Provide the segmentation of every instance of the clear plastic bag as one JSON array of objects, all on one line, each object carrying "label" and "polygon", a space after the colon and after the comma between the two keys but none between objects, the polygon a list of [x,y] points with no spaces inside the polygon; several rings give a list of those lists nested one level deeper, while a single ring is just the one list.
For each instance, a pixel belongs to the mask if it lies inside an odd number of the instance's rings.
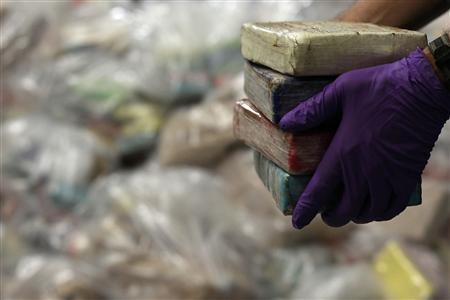
[{"label": "clear plastic bag", "polygon": [[13,274],[15,267],[22,257],[26,256],[30,252],[25,242],[14,227],[0,222],[0,240],[2,247],[2,262],[0,266],[0,271],[2,276],[7,275],[9,276]]},{"label": "clear plastic bag", "polygon": [[331,250],[319,244],[307,244],[300,247],[274,249],[266,262],[261,268],[261,286],[264,298],[286,298],[296,287],[299,283],[309,276],[314,276],[315,273],[328,268],[334,263],[334,256]]},{"label": "clear plastic bag", "polygon": [[289,298],[292,299],[384,299],[384,295],[381,286],[372,269],[368,264],[362,263],[349,265],[333,266],[319,270],[299,280],[297,288],[293,291]]},{"label": "clear plastic bag", "polygon": [[60,33],[62,42],[60,46],[59,52],[65,53],[92,49],[96,48],[105,50],[111,53],[118,54],[124,53],[130,45],[130,39],[129,34],[130,28],[128,22],[125,17],[126,11],[119,6],[111,8],[109,6],[94,8],[92,4],[89,4],[84,7],[79,8],[71,19],[63,27]]},{"label": "clear plastic bag", "polygon": [[[214,1],[204,1],[193,3],[157,1],[143,2],[137,7],[121,5],[113,5],[105,16],[92,15],[80,17],[83,22],[89,22],[99,28],[105,28],[108,33],[107,37],[112,36],[115,43],[121,45],[126,43],[127,47],[102,47],[106,49],[113,50],[118,48],[124,51],[121,55],[121,64],[132,78],[136,78],[137,89],[151,98],[167,104],[178,102],[198,101],[216,82],[234,75],[240,70],[242,63],[239,46],[239,34],[241,23],[251,20],[270,20],[291,19],[298,15],[299,11],[308,6],[309,2],[289,3],[269,3],[263,2],[241,3],[218,3]],[[81,32],[82,39],[77,39],[73,34],[63,35],[63,45],[83,41],[84,45],[95,44],[112,45],[100,29],[86,34],[81,25],[75,25],[79,28],[72,28],[69,32]],[[121,30],[110,30],[117,27]]]},{"label": "clear plastic bag", "polygon": [[112,153],[91,133],[83,129],[53,121],[42,116],[36,115],[31,115],[5,121],[1,127],[2,140],[1,151],[1,166],[4,176],[12,181],[22,181],[23,191],[32,194],[36,202],[35,207],[44,215],[51,215],[55,208],[69,208],[84,200],[86,189],[91,180],[100,173],[105,171],[112,158]]},{"label": "clear plastic bag", "polygon": [[121,61],[111,56],[93,50],[86,52],[65,54],[48,65],[35,65],[32,72],[19,73],[10,78],[8,87],[11,91],[12,104],[8,115],[14,115],[12,106],[21,106],[22,110],[28,106],[33,110],[60,122],[88,128],[108,143],[116,147],[120,156],[127,156],[145,152],[150,153],[156,141],[157,135],[163,123],[165,111],[164,107],[143,97],[136,92],[135,78],[121,65]]},{"label": "clear plastic bag", "polygon": [[2,72],[6,71],[22,61],[25,60],[26,56],[36,48],[45,32],[48,24],[43,16],[33,16],[31,17],[11,9],[5,12],[5,17],[0,21],[2,22],[0,40],[2,45],[0,50],[1,58],[1,68]]},{"label": "clear plastic bag", "polygon": [[0,32],[1,50],[0,48],[1,60],[1,64],[0,68],[2,72],[14,70],[18,65],[23,66],[33,60],[45,58],[57,46],[53,38],[63,16],[67,9],[67,3],[61,2],[48,2],[37,5],[19,1],[8,1],[3,3],[0,18],[1,25]]},{"label": "clear plastic bag", "polygon": [[[251,285],[252,262],[257,254],[254,243],[248,241],[242,231],[240,221],[225,197],[223,184],[220,179],[205,171],[191,168],[162,169],[155,165],[151,165],[136,172],[111,175],[98,181],[89,194],[89,199],[94,199],[84,207],[83,219],[91,220],[86,230],[92,245],[98,245],[103,253],[111,253],[100,260],[108,268],[112,268],[118,272],[126,272],[127,268],[114,267],[117,263],[144,254],[144,261],[155,256],[167,268],[167,273],[157,273],[160,278],[174,277],[188,285],[208,287],[214,290],[230,292],[228,290],[247,291]],[[158,267],[150,264],[147,271],[143,267],[142,272],[152,272],[152,267]]]},{"label": "clear plastic bag", "polygon": [[30,255],[22,258],[18,264],[15,273],[13,277],[8,277],[9,281],[4,293],[5,299],[100,299],[110,299],[113,286],[107,281],[103,272],[92,265],[78,261],[74,261],[64,257],[59,256],[41,255]]}]

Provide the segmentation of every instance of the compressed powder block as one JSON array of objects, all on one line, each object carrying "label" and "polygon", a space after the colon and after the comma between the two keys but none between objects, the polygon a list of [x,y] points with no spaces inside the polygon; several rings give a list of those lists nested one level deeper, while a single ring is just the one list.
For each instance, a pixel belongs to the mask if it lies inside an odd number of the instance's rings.
[{"label": "compressed powder block", "polygon": [[304,101],[318,93],[328,84],[332,82],[335,78],[334,76],[308,77],[296,77],[285,75],[263,66],[246,61],[245,65],[244,74],[244,90],[250,101],[257,107],[259,111],[271,121],[278,124],[281,118],[288,112],[297,106],[300,102]]},{"label": "compressed powder block", "polygon": [[241,100],[236,103],[234,113],[233,127],[236,138],[243,140],[246,144],[264,155],[286,171],[291,174],[312,174],[316,168],[327,148],[334,134],[334,129],[323,128],[315,129],[296,134],[284,132],[266,118],[247,100]]},{"label": "compressed powder block", "polygon": [[[299,198],[305,189],[310,180],[313,175],[291,175],[263,156],[260,152],[254,151],[254,164],[256,172],[263,183],[271,193],[280,211],[285,215],[291,215]],[[419,184],[411,196],[409,202],[409,206],[412,206],[421,204],[421,185]]]},{"label": "compressed powder block", "polygon": [[242,26],[241,33],[241,50],[243,57],[250,61],[258,63],[285,74],[300,76],[319,75],[336,75],[351,70],[392,62],[405,56],[418,47],[424,48],[427,44],[427,39],[425,34],[413,31],[365,23],[327,22],[274,22],[272,23],[247,23]]}]

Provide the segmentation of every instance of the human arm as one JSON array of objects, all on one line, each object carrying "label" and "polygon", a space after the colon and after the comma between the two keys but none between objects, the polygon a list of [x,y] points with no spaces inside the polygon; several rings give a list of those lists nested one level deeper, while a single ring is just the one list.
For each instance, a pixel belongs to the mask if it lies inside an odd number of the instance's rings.
[{"label": "human arm", "polygon": [[337,20],[349,22],[366,22],[383,25],[412,29],[418,29],[450,8],[450,2],[446,0],[379,0],[375,1],[359,0],[349,9],[337,17]]}]

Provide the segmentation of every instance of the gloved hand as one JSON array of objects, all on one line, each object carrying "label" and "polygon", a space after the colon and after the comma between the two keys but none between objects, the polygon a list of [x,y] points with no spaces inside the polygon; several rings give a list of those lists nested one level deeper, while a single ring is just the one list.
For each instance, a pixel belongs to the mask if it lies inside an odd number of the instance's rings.
[{"label": "gloved hand", "polygon": [[450,117],[450,93],[437,76],[431,64],[419,48],[407,57],[393,63],[348,72],[340,76],[320,93],[299,105],[284,116],[280,122],[280,129],[291,132],[299,132],[316,126],[331,118],[340,118],[340,123],[333,139],[306,189],[297,203],[292,218],[293,226],[299,229],[310,223],[317,213],[321,213],[323,221],[332,226],[342,226],[351,221],[359,223],[388,220],[402,212],[407,206],[409,198],[419,181],[432,149],[444,124]]}]

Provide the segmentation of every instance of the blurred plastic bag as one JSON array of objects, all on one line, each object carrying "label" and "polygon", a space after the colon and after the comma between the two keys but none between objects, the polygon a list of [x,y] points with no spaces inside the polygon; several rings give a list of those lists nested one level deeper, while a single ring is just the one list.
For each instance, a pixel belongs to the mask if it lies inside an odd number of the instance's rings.
[{"label": "blurred plastic bag", "polygon": [[109,53],[95,49],[76,52],[66,54],[59,57],[49,66],[38,66],[36,71],[29,75],[31,82],[38,82],[43,75],[44,84],[49,87],[49,91],[40,92],[38,88],[36,92],[40,93],[45,105],[51,109],[54,106],[61,109],[65,109],[66,113],[75,113],[84,118],[100,118],[105,116],[118,106],[127,101],[137,100],[137,87],[139,83],[139,79],[133,70],[130,70],[126,64],[121,58]]},{"label": "blurred plastic bag", "polygon": [[107,168],[113,155],[90,132],[76,127],[55,122],[38,115],[29,115],[2,123],[1,132],[2,136],[1,155],[2,171],[5,177],[23,181],[23,186],[38,199],[36,206],[43,215],[51,215],[53,208],[69,208],[84,200],[87,185],[92,179]]},{"label": "blurred plastic bag", "polygon": [[20,260],[13,278],[9,278],[9,283],[5,291],[5,299],[97,299],[101,300],[110,298],[109,293],[111,289],[108,282],[100,270],[91,265],[77,261],[71,261],[66,258],[57,256],[33,255],[24,257]]},{"label": "blurred plastic bag", "polygon": [[95,49],[72,52],[58,56],[49,61],[35,61],[26,69],[21,69],[14,73],[9,75],[7,82],[12,95],[19,100],[25,99],[17,102],[31,102],[47,115],[77,123],[83,124],[86,120],[102,118],[123,103],[128,101],[141,100],[138,95],[139,76],[120,58],[110,53]]},{"label": "blurred plastic bag", "polygon": [[129,101],[117,107],[111,114],[111,119],[119,124],[120,132],[115,142],[122,163],[125,165],[140,163],[150,154],[157,142],[157,138],[164,119],[164,111],[158,105],[142,101]]},{"label": "blurred plastic bag", "polygon": [[275,298],[277,299],[286,298],[298,284],[308,277],[311,276],[323,269],[327,269],[333,264],[334,260],[333,254],[331,250],[319,244],[309,244],[299,247],[274,249],[264,265],[261,268],[261,287],[265,289],[263,294],[264,298]]},{"label": "blurred plastic bag", "polygon": [[340,244],[336,252],[336,255],[340,261],[345,263],[359,261],[367,261],[372,260],[377,253],[385,244],[387,240],[391,238],[393,234],[371,224],[357,226],[344,243]]},{"label": "blurred plastic bag", "polygon": [[[229,79],[241,70],[242,64],[239,47],[239,33],[241,24],[246,21],[291,19],[299,15],[301,10],[309,6],[311,2],[285,3],[269,3],[265,2],[235,3],[208,1],[199,2],[194,5],[188,3],[159,1],[143,2],[137,7],[116,2],[112,3],[91,1],[85,1],[75,4],[63,3],[31,5],[17,4],[20,9],[29,13],[44,11],[43,16],[50,21],[52,33],[46,44],[49,53],[60,53],[51,61],[34,60],[32,67],[27,66],[16,78],[11,90],[16,91],[20,87],[30,95],[30,99],[42,101],[45,113],[66,106],[69,113],[58,113],[68,118],[77,119],[76,115],[85,111],[101,114],[127,97],[137,93],[166,106],[182,103],[199,101],[211,88]],[[216,20],[220,14],[221,22]]]},{"label": "blurred plastic bag", "polygon": [[237,4],[232,2],[200,1],[195,3],[156,1],[147,1],[141,3],[138,9],[127,9],[122,6],[113,7],[110,11],[112,22],[127,23],[130,40],[129,51],[124,54],[124,63],[139,79],[139,90],[153,99],[157,99],[166,104],[197,101],[218,81],[235,75],[241,68],[242,60],[240,56],[239,41],[240,25],[246,21],[291,19],[296,17],[302,9],[310,5],[310,1],[286,3],[253,2]]},{"label": "blurred plastic bag", "polygon": [[298,282],[298,286],[290,296],[290,299],[376,299],[385,299],[381,286],[373,271],[369,265],[361,262],[360,264],[337,266],[322,269],[302,278]]},{"label": "blurred plastic bag", "polygon": [[0,16],[0,44],[1,64],[0,68],[2,71],[14,69],[19,66],[22,68],[29,68],[30,62],[42,60],[47,60],[55,52],[58,47],[58,32],[70,9],[69,1],[48,1],[37,3],[33,3],[25,1],[3,1]]},{"label": "blurred plastic bag", "polygon": [[236,141],[233,135],[232,125],[233,119],[233,101],[239,98],[242,93],[242,89],[243,79],[241,74],[222,88],[209,94],[203,103],[194,107],[180,110],[174,113],[167,122],[162,132],[159,148],[159,160],[162,165],[174,165],[178,164],[193,165],[208,165],[215,162],[224,155],[230,146]]},{"label": "blurred plastic bag", "polygon": [[86,203],[83,218],[93,221],[88,226],[97,230],[86,230],[89,234],[92,246],[103,247],[102,253],[110,253],[114,256],[104,255],[101,261],[110,268],[119,257],[119,261],[143,252],[157,256],[160,261],[167,265],[167,272],[176,273],[182,281],[191,282],[195,285],[208,286],[220,290],[234,287],[239,290],[249,290],[252,283],[250,274],[254,271],[252,261],[258,256],[253,243],[242,234],[241,225],[235,214],[235,210],[224,196],[223,183],[210,173],[196,169],[185,168],[179,169],[162,169],[152,164],[146,168],[135,172],[112,175],[98,181],[89,194],[90,203]]},{"label": "blurred plastic bag", "polygon": [[36,47],[40,41],[46,29],[47,25],[46,20],[41,16],[36,16],[30,19],[19,12],[7,11],[4,19],[1,20],[1,32],[0,36],[1,48],[0,50],[1,64],[0,70],[5,71],[11,68],[20,61],[24,60],[26,55]]},{"label": "blurred plastic bag", "polygon": [[160,105],[142,97],[136,89],[136,79],[121,64],[120,59],[94,51],[67,54],[60,57],[49,65],[35,65],[32,72],[16,74],[10,81],[10,85],[12,102],[19,106],[33,101],[34,109],[54,119],[64,123],[78,124],[93,131],[111,145],[116,146],[119,157],[125,157],[148,154],[152,150],[164,118],[165,109]]},{"label": "blurred plastic bag", "polygon": [[2,275],[10,275],[14,270],[17,264],[21,258],[29,253],[29,249],[23,239],[19,235],[13,226],[9,226],[3,223],[0,223],[0,242],[2,246],[2,261],[0,265],[0,271]]},{"label": "blurred plastic bag", "polygon": [[199,279],[193,274],[197,274],[198,270],[191,269],[192,265],[185,266],[181,269],[164,260],[147,254],[143,254],[136,256],[132,256],[110,268],[108,273],[110,280],[115,282],[117,289],[116,295],[117,299],[224,299],[242,299],[255,298],[255,293],[238,285],[217,286]]},{"label": "blurred plastic bag", "polygon": [[102,48],[117,54],[124,52],[129,45],[129,28],[125,20],[115,13],[122,8],[118,7],[104,13],[88,18],[78,18],[66,24],[61,30],[62,49],[59,51],[66,52],[84,50],[91,48]]}]

